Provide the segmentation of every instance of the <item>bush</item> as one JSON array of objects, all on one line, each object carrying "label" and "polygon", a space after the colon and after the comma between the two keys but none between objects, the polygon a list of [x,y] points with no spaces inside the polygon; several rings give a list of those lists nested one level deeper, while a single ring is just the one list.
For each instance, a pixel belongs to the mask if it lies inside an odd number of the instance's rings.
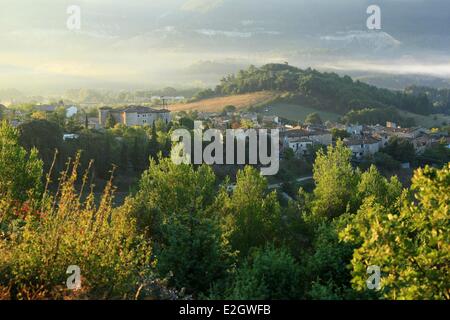
[{"label": "bush", "polygon": [[400,162],[396,160],[391,156],[387,154],[382,152],[379,152],[374,155],[374,161],[375,165],[379,168],[383,168],[387,170],[393,171],[399,169],[400,167]]},{"label": "bush", "polygon": [[386,147],[380,151],[389,155],[394,159],[401,162],[412,162],[415,160],[416,156],[415,150],[413,144],[409,140],[402,138],[395,137],[391,137]]},{"label": "bush", "polygon": [[40,194],[42,185],[41,180],[43,169],[42,161],[38,157],[38,151],[35,149],[31,149],[30,153],[20,146],[18,142],[19,135],[18,131],[10,126],[5,121],[0,124],[0,199],[6,199],[6,198],[23,202],[30,198],[37,199]]},{"label": "bush", "polygon": [[301,284],[300,278],[301,272],[299,266],[285,248],[277,249],[272,246],[267,246],[266,248],[256,251],[252,260],[246,263],[238,270],[228,298],[233,299],[266,300],[295,299],[299,298],[301,294],[300,286]]},{"label": "bush", "polygon": [[[77,265],[81,268],[82,284],[81,293],[92,298],[135,298],[140,282],[152,276],[152,267],[149,259],[151,251],[144,239],[136,233],[135,222],[130,216],[130,206],[126,204],[122,208],[113,209],[112,202],[114,189],[111,180],[105,189],[99,205],[95,205],[93,192],[88,194],[85,200],[81,200],[84,187],[88,178],[87,171],[83,178],[83,186],[79,195],[75,189],[80,156],[62,173],[58,192],[54,196],[45,191],[40,208],[30,209],[24,217],[18,217],[17,228],[12,228],[0,238],[0,287],[7,288],[11,297],[21,299],[52,298],[62,298],[71,294],[64,286],[67,277],[66,270],[71,265]],[[9,199],[3,199],[2,204],[6,203]]]},{"label": "bush", "polygon": [[178,289],[186,289],[188,293],[203,293],[210,289],[213,281],[225,275],[230,263],[228,245],[223,240],[215,203],[215,177],[210,166],[200,166],[196,171],[193,166],[184,164],[176,165],[169,159],[159,159],[159,164],[152,160],[148,171],[143,174],[140,183],[140,189],[133,202],[134,212],[143,231],[149,231],[149,236],[155,245],[155,255],[158,261],[157,270],[161,276],[174,275],[168,281]]}]

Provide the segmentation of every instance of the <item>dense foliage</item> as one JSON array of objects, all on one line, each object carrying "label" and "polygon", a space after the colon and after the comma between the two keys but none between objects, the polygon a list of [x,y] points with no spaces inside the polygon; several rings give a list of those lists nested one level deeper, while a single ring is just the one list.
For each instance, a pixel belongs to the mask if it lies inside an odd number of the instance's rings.
[{"label": "dense foliage", "polygon": [[[220,183],[209,166],[176,165],[162,155],[150,160],[147,169],[141,176],[137,192],[129,195],[124,204],[116,207],[113,202],[115,189],[111,177],[100,198],[96,198],[89,181],[92,168],[91,162],[82,170],[82,160],[79,154],[67,162],[60,175],[58,187],[54,190],[48,188],[52,175],[50,171],[43,177],[43,165],[35,148],[28,152],[19,145],[19,132],[3,122],[0,128],[0,170],[7,179],[0,180],[0,299],[72,299],[76,298],[129,299],[176,299],[183,298],[206,299],[220,298],[227,299],[450,299],[449,275],[450,167],[447,162],[441,169],[426,167],[416,171],[410,188],[404,189],[397,177],[385,178],[374,165],[365,171],[353,167],[350,162],[351,152],[339,141],[325,151],[319,150],[314,163],[314,185],[311,193],[301,189],[288,203],[281,203],[275,191],[269,191],[267,181],[256,168],[248,166],[238,172],[235,186],[230,189],[228,179]],[[82,288],[73,292],[65,286],[67,268],[73,264],[81,268]],[[378,265],[382,271],[380,291],[367,288],[367,266]]]},{"label": "dense foliage", "polygon": [[433,113],[437,113],[450,114],[450,89],[446,88],[439,89],[435,88],[415,86],[412,86],[405,89],[407,93],[417,96],[426,95],[431,102],[433,106]]},{"label": "dense foliage", "polygon": [[39,198],[42,172],[42,162],[38,157],[38,150],[32,149],[28,154],[19,144],[18,139],[19,135],[18,131],[11,127],[5,122],[0,122],[0,199],[10,199],[24,201],[27,199]]},{"label": "dense foliage", "polygon": [[224,77],[214,91],[209,89],[198,94],[198,98],[210,97],[214,94],[223,95],[240,94],[265,90],[289,92],[292,100],[301,99],[316,108],[341,114],[345,114],[353,110],[359,110],[368,108],[383,109],[391,107],[421,114],[429,114],[435,111],[425,93],[412,94],[405,92],[396,92],[375,87],[359,81],[354,81],[348,76],[341,77],[335,73],[324,73],[311,69],[304,70],[284,64],[268,64],[261,67],[250,66],[247,70],[241,70],[237,74]]},{"label": "dense foliage", "polygon": [[381,295],[389,299],[450,299],[450,280],[449,275],[450,257],[449,218],[450,192],[450,165],[446,165],[442,170],[428,168],[418,170],[413,178],[410,192],[414,192],[414,201],[405,193],[395,202],[384,204],[380,203],[376,198],[368,197],[341,235],[344,240],[356,243],[358,247],[353,254],[352,265],[353,285],[360,290],[366,290],[366,269],[368,265],[379,265],[382,269],[383,275]]},{"label": "dense foliage", "polygon": [[168,133],[170,129],[164,122],[160,121],[153,126],[139,127],[129,127],[122,125],[115,125],[104,132],[95,130],[81,130],[76,133],[78,138],[63,140],[63,132],[65,128],[53,120],[39,119],[25,122],[18,127],[20,134],[19,144],[29,151],[34,148],[38,149],[46,171],[50,169],[56,149],[59,153],[54,167],[57,172],[63,170],[67,157],[74,157],[79,150],[83,150],[81,157],[81,163],[84,168],[89,164],[90,160],[94,160],[93,167],[93,173],[96,178],[108,180],[112,166],[118,166],[118,174],[132,176],[141,174],[149,166],[149,157],[156,158],[159,151],[168,156],[170,147],[170,137]]},{"label": "dense foliage", "polygon": [[398,124],[403,127],[411,127],[415,125],[415,120],[412,118],[408,118],[402,117],[397,109],[390,107],[386,108],[366,108],[358,110],[353,110],[347,113],[342,119],[344,123],[349,124],[354,124],[356,123],[370,125],[384,124],[388,121],[394,122]]}]

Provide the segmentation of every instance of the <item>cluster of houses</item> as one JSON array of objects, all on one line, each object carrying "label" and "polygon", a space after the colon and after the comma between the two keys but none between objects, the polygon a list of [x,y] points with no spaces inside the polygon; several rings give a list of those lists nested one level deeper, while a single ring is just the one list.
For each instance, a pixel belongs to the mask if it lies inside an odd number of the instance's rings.
[{"label": "cluster of houses", "polygon": [[346,131],[348,137],[343,139],[344,144],[351,149],[354,160],[361,160],[375,154],[388,144],[388,141],[393,137],[403,138],[411,142],[415,149],[417,154],[423,153],[426,149],[439,142],[443,138],[450,142],[449,138],[445,132],[434,133],[427,129],[421,127],[405,128],[401,128],[394,123],[388,122],[386,126],[378,125],[371,126],[361,125],[352,125],[330,124],[327,126],[307,126],[288,129],[282,133],[282,143],[283,147],[292,149],[298,155],[304,155],[308,153],[308,146],[316,144],[327,146],[333,143],[331,129],[335,128]]},{"label": "cluster of houses", "polygon": [[[370,126],[364,125],[346,125],[329,122],[325,125],[315,125],[291,126],[282,123],[279,117],[260,114],[260,113],[244,111],[245,112],[227,112],[217,113],[197,112],[197,120],[208,121],[211,127],[222,130],[242,127],[245,123],[248,127],[257,128],[278,129],[280,133],[280,144],[281,150],[291,149],[297,157],[308,155],[314,145],[328,146],[333,144],[332,129],[336,128],[347,133],[347,137],[342,141],[352,150],[354,160],[360,160],[375,154],[388,144],[389,140],[393,137],[403,138],[410,141],[419,155],[434,144],[444,139],[450,144],[450,137],[444,132],[437,133],[421,127],[403,128],[392,122],[387,122],[385,126],[379,125]],[[168,124],[172,119],[171,112],[166,109],[157,109],[136,105],[132,105],[122,108],[100,107],[97,117],[83,117],[83,122],[87,124],[89,128],[98,129],[107,127],[107,122],[113,119],[114,123],[129,126],[136,126],[153,125],[159,118]],[[49,105],[37,105],[35,110],[45,112],[55,112],[59,106]],[[67,114],[71,113],[80,115],[74,106],[66,107]],[[0,105],[3,113],[9,111],[4,106]]]},{"label": "cluster of houses", "polygon": [[361,160],[375,154],[388,144],[388,141],[393,137],[403,138],[411,142],[415,149],[417,154],[421,154],[428,148],[434,144],[440,142],[442,138],[446,139],[449,145],[450,139],[446,133],[442,132],[434,133],[423,127],[402,128],[395,123],[391,122],[387,122],[385,126],[381,125],[375,125],[371,126],[363,125],[346,125],[335,123],[328,123],[325,125],[309,125],[297,126],[283,125],[278,116],[267,116],[256,113],[248,112],[237,113],[233,112],[227,113],[198,113],[198,120],[206,120],[210,122],[214,128],[223,130],[229,128],[234,128],[243,120],[253,123],[252,128],[276,128],[280,130],[280,144],[281,150],[291,149],[297,157],[306,156],[312,150],[311,146],[318,145],[328,146],[333,144],[333,140],[332,129],[336,128],[347,133],[347,138],[343,139],[344,144],[352,150],[354,160]]},{"label": "cluster of houses", "polygon": [[296,156],[303,156],[307,155],[310,151],[312,146],[316,145],[320,145],[327,146],[332,144],[333,140],[331,132],[322,127],[314,126],[307,126],[303,127],[300,126],[292,128],[287,128],[281,132],[280,137],[282,148],[288,148],[292,150]]},{"label": "cluster of houses", "polygon": [[251,128],[259,129],[266,128],[279,128],[282,126],[281,119],[277,116],[262,115],[255,112],[235,112],[223,112],[219,113],[215,112],[197,112],[197,119],[200,120],[210,122],[213,127],[220,130],[223,130],[231,128],[236,128],[241,126],[243,121],[247,122]]},{"label": "cluster of houses", "polygon": [[[51,104],[40,104],[32,107],[32,112],[52,113],[55,112],[61,108],[63,108],[67,118],[73,117],[77,117],[79,122],[91,129],[100,129],[106,127],[107,118],[111,116],[115,124],[122,124],[128,126],[134,126],[153,125],[156,120],[161,119],[167,123],[171,121],[171,115],[169,110],[165,109],[156,109],[144,106],[132,105],[122,108],[101,107],[98,113],[98,117],[92,117],[87,115],[83,109],[72,105],[68,106],[61,104],[49,105]],[[12,110],[0,104],[0,111],[3,114],[8,116],[10,124],[14,126],[19,126],[24,120],[25,116],[23,112],[19,110]]]}]

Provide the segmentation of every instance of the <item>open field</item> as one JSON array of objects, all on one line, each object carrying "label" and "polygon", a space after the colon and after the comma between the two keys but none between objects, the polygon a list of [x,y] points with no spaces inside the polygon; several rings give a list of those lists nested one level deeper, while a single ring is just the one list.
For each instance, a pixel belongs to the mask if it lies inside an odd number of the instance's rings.
[{"label": "open field", "polygon": [[333,113],[321,111],[308,107],[300,105],[279,102],[271,103],[281,94],[277,92],[264,91],[252,93],[207,99],[190,103],[181,103],[169,105],[169,109],[172,111],[187,111],[194,110],[208,112],[221,112],[226,105],[233,105],[238,109],[242,109],[250,107],[258,107],[268,105],[269,107],[260,109],[260,112],[265,115],[275,115],[294,121],[304,121],[307,115],[314,112],[318,113],[324,121],[330,120],[337,121],[340,115]]},{"label": "open field", "polygon": [[300,105],[284,103],[275,103],[272,104],[264,110],[261,110],[264,115],[275,115],[289,120],[296,121],[304,121],[307,116],[312,113],[318,113],[323,121],[328,121],[326,120],[334,121],[338,120],[340,116],[339,114],[328,112],[322,111],[308,107]]},{"label": "open field", "polygon": [[[239,109],[244,109],[252,106],[255,107],[268,106],[261,108],[259,112],[264,115],[275,115],[293,121],[304,121],[307,115],[315,112],[319,114],[323,121],[336,121],[342,116],[336,113],[321,111],[301,104],[278,102],[273,102],[276,98],[280,96],[279,92],[264,91],[253,93],[206,99],[200,101],[189,103],[181,103],[169,105],[170,111],[187,111],[194,110],[208,112],[221,112],[225,106],[232,105]],[[450,124],[450,116],[446,115],[433,115],[425,116],[412,113],[402,110],[398,110],[403,117],[410,117],[415,119],[417,125],[429,128],[442,126],[443,123]]]},{"label": "open field", "polygon": [[239,109],[248,108],[246,107],[262,105],[269,102],[276,98],[278,94],[274,92],[265,91],[263,92],[258,92],[246,94],[206,99],[197,102],[189,103],[181,103],[177,104],[169,105],[169,109],[172,111],[185,111],[194,110],[208,112],[218,112],[222,111],[224,107],[228,105],[232,105]]},{"label": "open field", "polygon": [[400,114],[405,117],[408,117],[413,118],[418,126],[422,126],[426,128],[440,127],[444,125],[444,122],[446,125],[450,125],[450,117],[449,115],[439,114],[434,114],[426,116],[416,114],[401,110],[399,110]]}]

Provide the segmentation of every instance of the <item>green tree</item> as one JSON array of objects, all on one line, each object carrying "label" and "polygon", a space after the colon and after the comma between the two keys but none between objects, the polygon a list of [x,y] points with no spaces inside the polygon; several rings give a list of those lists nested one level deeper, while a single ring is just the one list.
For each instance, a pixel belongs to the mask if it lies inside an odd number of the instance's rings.
[{"label": "green tree", "polygon": [[189,130],[193,130],[194,128],[194,122],[191,118],[187,117],[184,117],[180,118],[179,122],[181,126]]},{"label": "green tree", "polygon": [[396,160],[391,156],[385,153],[381,152],[378,152],[374,155],[373,160],[376,166],[381,169],[385,169],[391,171],[398,170],[400,167],[400,162]]},{"label": "green tree", "polygon": [[105,127],[108,128],[114,128],[114,127],[116,124],[117,123],[113,116],[109,113],[107,116],[105,123]]},{"label": "green tree", "polygon": [[283,155],[286,160],[289,161],[293,159],[295,159],[295,155],[294,151],[290,148],[288,148],[284,150]]},{"label": "green tree", "polygon": [[47,117],[48,120],[55,123],[61,127],[61,128],[65,128],[66,120],[66,111],[65,107],[57,107],[55,111],[48,114]]},{"label": "green tree", "polygon": [[450,163],[440,170],[427,167],[416,171],[412,181],[411,191],[415,198],[414,202],[405,192],[399,199],[399,205],[392,207],[387,207],[376,202],[374,197],[368,197],[352,221],[340,235],[345,241],[352,242],[358,245],[353,255],[352,264],[353,285],[356,290],[363,291],[367,290],[366,281],[367,277],[366,270],[369,265],[378,265],[382,269],[381,294],[388,299],[450,299],[450,245],[449,226],[450,216],[449,212],[450,194]]},{"label": "green tree", "polygon": [[363,173],[356,189],[358,198],[361,204],[367,197],[374,197],[374,201],[383,205],[388,206],[394,205],[401,194],[403,189],[402,185],[396,176],[394,176],[389,180],[382,176],[373,164],[369,169],[369,170]]},{"label": "green tree", "polygon": [[405,162],[414,162],[416,155],[415,150],[413,144],[409,141],[405,139],[396,137],[390,138],[386,147],[380,151],[389,155],[393,158],[398,161]]},{"label": "green tree", "polygon": [[28,153],[24,148],[19,145],[19,131],[10,126],[4,121],[0,125],[0,198],[10,198],[24,202],[28,199],[37,199],[40,195],[42,186],[41,179],[43,175],[43,164],[38,155],[38,151],[34,148]]},{"label": "green tree", "polygon": [[53,160],[55,152],[55,149],[62,153],[63,145],[63,132],[60,126],[56,123],[45,120],[31,120],[33,121],[26,122],[18,126],[18,129],[20,133],[19,142],[26,150],[30,151],[35,147],[39,152],[39,157],[43,160],[45,172],[49,170]]},{"label": "green tree", "polygon": [[[340,299],[373,298],[377,296],[362,295],[352,289],[351,282],[351,274],[347,266],[350,264],[354,250],[356,247],[354,243],[344,243],[339,239],[338,234],[347,224],[353,213],[349,214],[345,214],[335,219],[330,222],[324,221],[317,226],[311,254],[307,255],[305,271],[311,285],[307,290],[306,294],[308,298],[317,299]],[[380,204],[391,205],[395,204],[402,191],[402,186],[395,176],[389,181],[379,173],[375,166],[371,166],[369,170],[363,173],[356,187],[355,192],[355,207],[367,197],[371,197]]]},{"label": "green tree", "polygon": [[149,146],[148,150],[150,155],[152,158],[156,158],[159,150],[158,140],[156,127],[155,125],[152,125],[151,138],[150,136]]},{"label": "green tree", "polygon": [[223,113],[225,114],[231,112],[235,112],[237,110],[235,106],[231,105],[228,105],[223,108]]},{"label": "green tree", "polygon": [[420,156],[419,155],[419,160],[424,163],[431,164],[437,164],[441,166],[445,164],[450,162],[450,149],[449,149],[445,139],[444,139],[440,143],[431,147],[426,149],[424,153]]},{"label": "green tree", "polygon": [[178,288],[186,288],[188,292],[198,294],[206,292],[215,280],[225,276],[230,262],[229,248],[223,238],[215,205],[215,175],[208,166],[201,166],[195,171],[192,165],[176,165],[169,159],[160,159],[158,164],[152,159],[149,169],[142,176],[140,183],[140,189],[134,200],[134,206],[138,221],[143,230],[148,230],[148,234],[155,243],[155,254],[158,261],[158,270],[163,277],[173,273],[170,283]]},{"label": "green tree", "polygon": [[[23,228],[12,228],[10,238],[0,237],[0,288],[8,288],[13,299],[62,299],[64,295],[74,295],[61,286],[67,279],[66,269],[71,265],[79,265],[82,275],[82,287],[78,294],[91,298],[112,299],[116,298],[135,299],[137,293],[147,291],[139,286],[145,287],[145,281],[150,281],[154,273],[152,264],[150,263],[151,251],[147,241],[137,232],[135,219],[131,217],[129,203],[117,209],[112,206],[113,192],[114,191],[110,180],[97,206],[92,190],[85,198],[77,193],[75,185],[78,179],[79,157],[77,156],[72,166],[68,165],[67,170],[61,175],[57,205],[52,205],[54,195],[49,192],[43,198],[51,201],[43,201],[37,210],[29,209],[28,215],[22,220]],[[83,178],[83,188],[88,180],[87,172]],[[16,175],[10,181],[17,181],[22,176]],[[0,201],[0,207],[3,213],[3,201]],[[8,200],[2,196],[2,200]]]},{"label": "green tree", "polygon": [[74,115],[66,120],[65,129],[70,133],[76,133],[82,130],[83,128],[82,123],[81,125],[80,119],[76,116],[78,115]]},{"label": "green tree", "polygon": [[267,246],[257,250],[251,258],[241,267],[237,270],[237,274],[227,298],[239,300],[241,299],[248,300],[279,300],[296,299],[300,298],[302,285],[301,278],[301,271],[300,267],[286,249],[281,248],[277,249],[272,246]]},{"label": "green tree", "polygon": [[351,135],[345,130],[336,128],[332,128],[331,131],[333,139],[334,140],[342,139],[342,140],[349,137]]},{"label": "green tree", "polygon": [[329,146],[326,152],[319,150],[313,169],[313,175],[316,185],[314,192],[313,213],[319,216],[331,217],[335,217],[344,213],[349,209],[354,208],[354,196],[359,177],[359,172],[354,170],[350,162],[352,155],[351,150],[344,146],[343,142],[339,140],[335,146]]},{"label": "green tree", "polygon": [[249,129],[254,128],[254,124],[251,120],[245,119],[241,119],[240,123],[240,127],[245,129]]},{"label": "green tree", "polygon": [[83,131],[80,135],[78,139],[69,140],[64,143],[64,156],[69,157],[74,157],[79,150],[82,150],[82,166],[86,168],[91,160],[94,160],[93,169],[95,178],[99,177],[107,180],[110,176],[110,171],[114,164],[120,164],[121,158],[119,154],[121,150],[119,142],[110,132]]},{"label": "green tree", "polygon": [[356,298],[351,286],[351,274],[348,268],[353,254],[354,245],[340,241],[338,233],[345,219],[338,218],[332,221],[320,223],[316,228],[311,252],[301,259],[304,260],[304,275],[308,283],[305,289],[305,297],[310,299],[327,300],[339,300]]},{"label": "green tree", "polygon": [[261,176],[258,170],[250,166],[246,166],[243,170],[239,171],[237,175],[237,181],[235,189],[231,196],[225,195],[225,204],[222,208],[224,220],[224,226],[229,236],[230,242],[233,249],[239,251],[241,257],[247,256],[251,249],[257,247],[263,247],[266,243],[276,241],[279,235],[281,219],[281,211],[280,206],[277,200],[276,191],[268,194],[267,185],[267,180]]},{"label": "green tree", "polygon": [[0,104],[0,121],[2,121],[5,115],[6,107],[4,105]]},{"label": "green tree", "polygon": [[319,125],[323,123],[323,122],[319,114],[317,113],[310,113],[312,114],[308,114],[305,120],[305,124],[315,125]]}]

